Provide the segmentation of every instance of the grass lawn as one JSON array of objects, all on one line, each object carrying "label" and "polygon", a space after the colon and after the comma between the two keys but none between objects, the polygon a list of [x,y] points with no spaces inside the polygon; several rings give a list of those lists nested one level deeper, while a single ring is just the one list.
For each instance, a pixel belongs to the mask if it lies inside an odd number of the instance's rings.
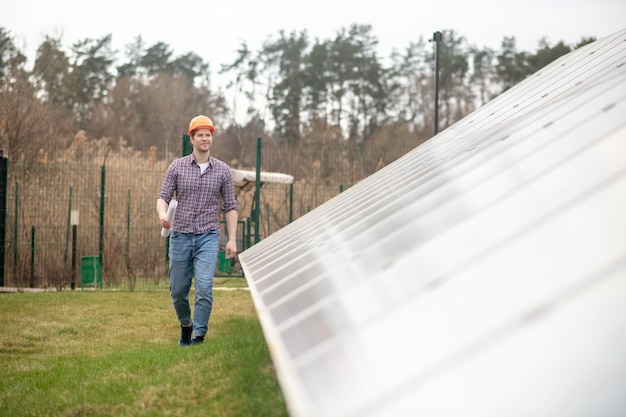
[{"label": "grass lawn", "polygon": [[216,290],[208,336],[203,346],[177,347],[180,331],[167,290],[137,291],[74,291],[0,294],[0,416],[287,416],[284,402],[249,292],[237,289],[228,291]]}]

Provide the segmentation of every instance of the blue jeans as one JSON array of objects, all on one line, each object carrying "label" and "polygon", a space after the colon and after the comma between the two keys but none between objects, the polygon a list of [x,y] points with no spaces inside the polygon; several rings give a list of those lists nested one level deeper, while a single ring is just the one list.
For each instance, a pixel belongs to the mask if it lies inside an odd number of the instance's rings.
[{"label": "blue jeans", "polygon": [[181,325],[187,325],[191,320],[191,310],[189,300],[189,293],[193,275],[195,279],[195,298],[193,327],[196,336],[204,336],[208,330],[208,323],[212,309],[213,299],[212,291],[214,274],[219,248],[219,229],[199,234],[189,234],[172,231],[170,237],[169,255],[170,259],[169,273],[170,287],[170,293],[175,311]]}]

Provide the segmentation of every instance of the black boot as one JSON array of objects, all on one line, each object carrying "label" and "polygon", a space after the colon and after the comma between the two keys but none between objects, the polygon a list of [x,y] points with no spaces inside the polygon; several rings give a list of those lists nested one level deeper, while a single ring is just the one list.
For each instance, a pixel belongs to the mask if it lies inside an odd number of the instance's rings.
[{"label": "black boot", "polygon": [[193,329],[193,326],[190,326],[186,327],[181,325],[181,335],[179,341],[179,346],[187,346],[191,344],[191,337]]}]

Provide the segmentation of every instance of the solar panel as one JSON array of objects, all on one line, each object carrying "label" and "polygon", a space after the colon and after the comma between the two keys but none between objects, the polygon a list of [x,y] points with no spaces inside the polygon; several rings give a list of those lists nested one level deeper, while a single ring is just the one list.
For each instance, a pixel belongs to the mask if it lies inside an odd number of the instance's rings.
[{"label": "solar panel", "polygon": [[626,114],[626,29],[569,53],[389,165],[242,253],[240,258],[291,415],[295,417],[436,416],[610,416],[626,414]]}]

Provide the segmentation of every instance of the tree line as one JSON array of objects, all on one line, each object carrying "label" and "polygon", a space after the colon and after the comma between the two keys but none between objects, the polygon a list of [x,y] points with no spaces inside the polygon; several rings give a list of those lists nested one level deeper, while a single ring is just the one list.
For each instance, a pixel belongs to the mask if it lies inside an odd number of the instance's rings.
[{"label": "tree line", "polygon": [[[334,38],[311,40],[306,30],[288,33],[281,31],[266,40],[259,50],[251,50],[245,41],[240,45],[234,62],[219,65],[216,71],[232,81],[216,89],[211,83],[211,64],[194,52],[178,55],[165,41],[147,45],[139,35],[120,52],[112,49],[110,33],[98,39],[85,38],[66,48],[60,37],[46,36],[37,49],[34,63],[29,63],[7,29],[0,27],[0,147],[14,159],[37,161],[43,153],[66,149],[80,130],[93,139],[107,138],[110,148],[159,153],[164,158],[180,154],[181,138],[191,114],[209,114],[221,129],[223,151],[241,164],[249,165],[254,156],[248,141],[259,136],[268,137],[276,144],[290,148],[318,141],[345,141],[359,147],[378,140],[426,140],[433,134],[434,94],[434,43],[422,38],[384,58],[376,54],[377,40],[370,25],[354,25],[339,30]],[[443,129],[559,57],[595,39],[583,38],[573,46],[561,41],[552,45],[543,37],[534,52],[518,50],[514,37],[504,37],[499,50],[474,46],[462,35],[452,30],[445,30],[440,45],[439,124]],[[233,105],[224,98],[227,90],[246,100],[246,120],[235,120]]]}]

